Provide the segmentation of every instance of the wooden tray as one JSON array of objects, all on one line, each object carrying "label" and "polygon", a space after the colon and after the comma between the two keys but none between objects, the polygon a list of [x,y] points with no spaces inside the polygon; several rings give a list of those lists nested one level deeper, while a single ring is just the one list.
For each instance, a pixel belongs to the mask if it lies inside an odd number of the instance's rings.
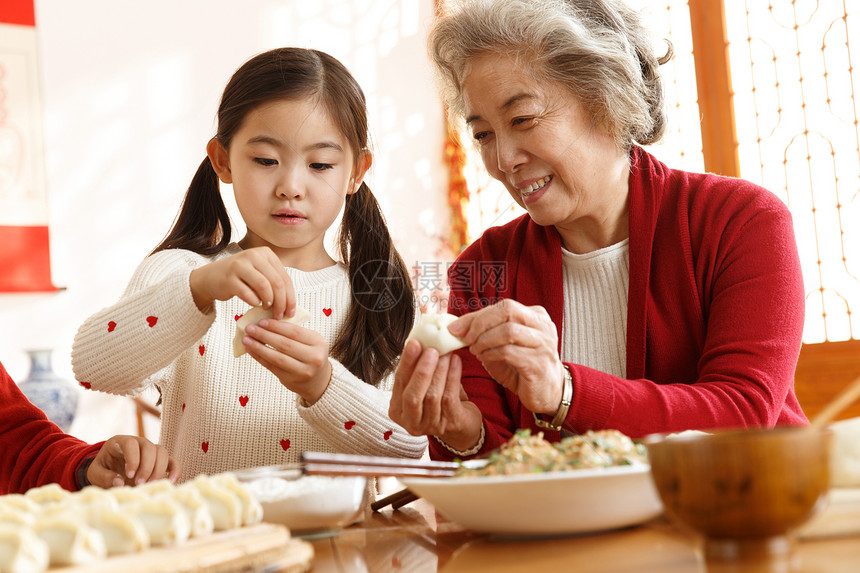
[{"label": "wooden tray", "polygon": [[198,572],[211,573],[266,570],[298,573],[310,570],[313,556],[313,548],[308,542],[290,537],[289,529],[281,525],[263,523],[255,525],[212,534],[201,538],[193,538],[179,546],[153,548],[142,552],[112,557],[95,563],[71,567],[51,568],[50,573],[162,573]]}]

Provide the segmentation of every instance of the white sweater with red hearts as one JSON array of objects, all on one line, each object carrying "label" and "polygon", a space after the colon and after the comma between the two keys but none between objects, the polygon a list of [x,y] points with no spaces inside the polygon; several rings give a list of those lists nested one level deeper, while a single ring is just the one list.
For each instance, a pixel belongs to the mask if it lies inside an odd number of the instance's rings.
[{"label": "white sweater with red hearts", "polygon": [[[247,354],[234,359],[232,347],[236,319],[250,308],[237,297],[225,302],[216,301],[214,310],[203,314],[193,302],[188,279],[192,269],[242,251],[235,243],[215,256],[202,256],[186,250],[165,250],[143,260],[119,302],[89,317],[76,333],[72,351],[72,364],[76,378],[84,387],[120,395],[136,395],[152,384],[159,386],[163,399],[160,443],[181,463],[183,481],[202,473],[209,474],[250,467],[298,462],[302,451],[317,451],[418,458],[426,449],[426,438],[412,436],[388,418],[391,375],[376,388],[360,380],[332,357],[333,377],[324,395],[308,408],[270,372]],[[304,326],[321,334],[331,346],[343,324],[352,300],[345,266],[339,264],[319,271],[304,272],[288,268],[300,306],[311,312],[311,319]]]}]

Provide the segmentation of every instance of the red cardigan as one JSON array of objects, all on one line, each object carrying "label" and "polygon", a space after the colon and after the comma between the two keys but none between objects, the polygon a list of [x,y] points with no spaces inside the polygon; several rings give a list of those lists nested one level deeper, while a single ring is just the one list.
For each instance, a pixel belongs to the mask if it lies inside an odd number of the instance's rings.
[{"label": "red cardigan", "polygon": [[91,445],[65,433],[57,426],[46,418],[45,414],[28,400],[0,362],[0,495],[10,493],[23,493],[31,488],[51,483],[57,483],[67,490],[75,491],[81,488],[76,479],[76,473],[83,461],[96,455],[103,443]]},{"label": "red cardigan", "polygon": [[[805,302],[799,259],[789,210],[775,195],[747,181],[671,169],[640,148],[633,148],[629,186],[629,289],[627,317],[626,378],[619,378],[578,364],[570,364],[575,390],[565,427],[577,432],[613,428],[635,438],[651,433],[727,427],[767,427],[808,423],[793,391],[793,377],[801,344]],[[563,304],[561,241],[555,227],[540,227],[526,215],[506,225],[489,229],[462,253],[449,270],[449,312],[458,316],[504,298],[545,307],[561,335]],[[483,413],[487,439],[478,456],[498,447],[519,427],[538,431],[531,412],[520,404],[518,397],[493,381],[468,349],[462,349],[464,390]],[[450,460],[452,454],[430,439],[432,457]],[[559,440],[559,432],[543,431],[548,440]]]}]

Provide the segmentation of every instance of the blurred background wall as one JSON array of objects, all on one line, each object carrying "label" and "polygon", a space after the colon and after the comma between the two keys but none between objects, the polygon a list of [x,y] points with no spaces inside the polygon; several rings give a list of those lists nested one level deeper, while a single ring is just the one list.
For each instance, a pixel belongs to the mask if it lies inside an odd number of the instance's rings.
[{"label": "blurred background wall", "polygon": [[[0,294],[0,360],[18,383],[29,371],[28,348],[52,348],[54,371],[71,380],[70,351],[76,329],[90,314],[117,301],[136,266],[166,234],[215,128],[215,115],[222,90],[233,71],[252,55],[276,47],[290,45],[323,50],[342,60],[358,79],[368,98],[375,162],[368,181],[380,201],[407,266],[451,256],[444,246],[447,232],[446,173],[443,167],[444,118],[425,53],[426,30],[435,12],[433,0],[255,0],[251,2],[208,0],[121,2],[106,0],[35,0],[35,14],[40,69],[52,282],[63,289],[55,293]],[[79,389],[78,417],[69,432],[90,441],[137,430],[130,400]],[[227,186],[223,193],[232,215],[235,238],[244,230]]]}]

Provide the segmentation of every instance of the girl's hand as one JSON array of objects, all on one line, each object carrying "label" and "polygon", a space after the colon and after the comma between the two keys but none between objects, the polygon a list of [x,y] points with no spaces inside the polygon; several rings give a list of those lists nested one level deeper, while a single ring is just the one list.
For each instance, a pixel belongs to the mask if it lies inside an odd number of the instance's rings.
[{"label": "girl's hand", "polygon": [[252,306],[262,305],[266,308],[272,308],[274,319],[281,319],[288,311],[290,317],[295,310],[296,298],[292,282],[280,260],[269,247],[257,247],[213,262],[193,270],[190,275],[190,286],[195,303],[200,310],[204,310],[216,300],[226,301],[236,296]]},{"label": "girl's hand", "polygon": [[461,385],[461,362],[459,357],[450,353],[440,357],[437,350],[430,348],[423,350],[419,342],[412,340],[406,344],[396,371],[389,410],[389,417],[413,435],[435,435],[457,450],[468,450],[479,442],[482,423],[482,416],[476,405],[469,401]]},{"label": "girl's hand", "polygon": [[296,325],[272,319],[263,319],[256,325],[248,325],[245,330],[246,335],[243,339],[247,352],[262,365],[276,375],[285,387],[298,394],[309,404],[315,403],[322,395],[328,386],[332,373],[332,367],[328,359],[328,347],[324,338],[315,331]]},{"label": "girl's hand", "polygon": [[125,485],[139,485],[146,482],[166,478],[175,484],[180,474],[180,467],[177,461],[170,457],[164,447],[154,444],[145,438],[127,435],[119,435],[111,438],[105,442],[87,469],[86,477],[90,484],[105,488],[117,487]]},{"label": "girl's hand", "polygon": [[507,389],[517,394],[524,406],[534,413],[554,415],[561,403],[564,377],[563,365],[558,356],[558,337],[556,327],[543,307],[539,306],[527,307],[511,299],[505,299],[496,304],[462,316],[448,327],[451,333],[464,339],[469,346],[469,351],[478,358],[492,378]]}]

